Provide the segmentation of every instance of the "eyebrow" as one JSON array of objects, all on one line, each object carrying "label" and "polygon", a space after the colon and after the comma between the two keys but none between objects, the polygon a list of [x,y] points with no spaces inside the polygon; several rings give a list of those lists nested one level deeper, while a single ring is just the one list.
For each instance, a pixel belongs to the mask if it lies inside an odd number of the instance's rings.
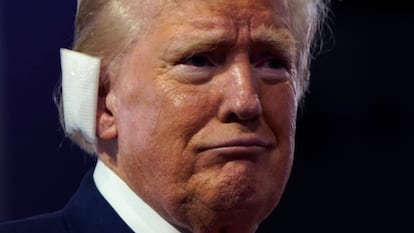
[{"label": "eyebrow", "polygon": [[[200,23],[191,34],[184,35],[178,34],[170,39],[173,41],[166,49],[164,54],[169,54],[172,56],[183,56],[181,55],[191,56],[198,53],[209,52],[220,46],[227,46],[232,47],[237,38],[215,24],[205,23],[207,24]],[[261,25],[250,32],[250,45],[262,45],[268,48],[272,51],[281,53],[285,56],[291,59],[295,59],[296,55],[296,42],[291,32],[286,28],[280,28],[276,29],[269,26]]]},{"label": "eyebrow", "polygon": [[[223,30],[215,28],[211,28],[206,34],[206,30],[201,27],[194,31],[189,34],[183,35],[178,33],[171,38],[172,43],[165,49],[165,54],[169,54],[172,56],[177,55],[181,55],[185,54],[188,56],[198,53],[204,52],[208,52],[213,50],[219,46],[225,44],[230,44],[232,40]],[[191,54],[186,54],[190,52]]]},{"label": "eyebrow", "polygon": [[270,48],[270,49],[274,51],[281,52],[286,56],[291,57],[289,58],[295,59],[297,50],[296,45],[297,43],[292,34],[287,28],[283,28],[275,29],[268,26],[263,25],[251,32],[251,41],[255,44],[260,44]]}]

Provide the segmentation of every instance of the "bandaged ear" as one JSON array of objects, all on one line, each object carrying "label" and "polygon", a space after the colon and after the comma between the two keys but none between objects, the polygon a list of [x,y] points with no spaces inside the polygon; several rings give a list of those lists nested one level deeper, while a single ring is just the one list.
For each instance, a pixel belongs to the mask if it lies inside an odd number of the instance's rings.
[{"label": "bandaged ear", "polygon": [[96,149],[96,117],[100,70],[100,59],[77,52],[66,49],[61,49],[62,86],[62,98],[65,130],[68,135],[77,135],[81,134],[85,141],[91,146]]}]

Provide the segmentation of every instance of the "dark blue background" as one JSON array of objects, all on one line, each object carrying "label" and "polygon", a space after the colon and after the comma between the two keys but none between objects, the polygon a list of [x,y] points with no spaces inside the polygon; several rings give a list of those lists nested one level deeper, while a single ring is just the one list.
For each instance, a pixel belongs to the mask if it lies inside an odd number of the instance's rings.
[{"label": "dark blue background", "polygon": [[[325,48],[313,64],[311,87],[298,121],[297,150],[293,172],[282,202],[269,219],[264,222],[260,232],[346,232],[383,230],[393,232],[412,232],[413,201],[414,155],[412,148],[413,93],[414,75],[413,69],[414,15],[408,6],[409,1],[392,1],[387,4],[376,1],[345,0],[333,3],[331,28],[333,38],[326,38]],[[74,1],[22,1],[2,0],[0,7],[0,78],[0,117],[0,221],[25,217],[61,208],[76,189],[80,179],[94,161],[65,139],[60,129],[52,97],[53,89],[60,76],[59,47],[70,47],[76,6]]]}]

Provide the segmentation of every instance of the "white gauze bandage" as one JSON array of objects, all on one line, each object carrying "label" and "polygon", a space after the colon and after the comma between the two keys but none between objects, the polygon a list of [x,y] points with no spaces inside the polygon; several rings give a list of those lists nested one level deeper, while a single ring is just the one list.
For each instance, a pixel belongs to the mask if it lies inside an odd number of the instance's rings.
[{"label": "white gauze bandage", "polygon": [[62,96],[65,130],[68,135],[76,135],[81,134],[87,143],[96,151],[96,136],[95,132],[96,128],[96,114],[99,83],[100,63],[100,59],[77,52],[66,49],[61,49],[62,86]]},{"label": "white gauze bandage", "polygon": [[81,0],[78,0],[77,3],[77,13],[79,11],[79,7],[81,3]]}]

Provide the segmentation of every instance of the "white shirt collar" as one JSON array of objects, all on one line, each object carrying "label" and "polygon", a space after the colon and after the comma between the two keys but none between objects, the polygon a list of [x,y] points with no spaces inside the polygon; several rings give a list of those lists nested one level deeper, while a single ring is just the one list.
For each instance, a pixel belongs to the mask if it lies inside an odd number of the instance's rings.
[{"label": "white shirt collar", "polygon": [[145,233],[180,233],[175,228],[164,219],[147,204],[127,186],[127,184],[102,162],[99,159],[95,168],[93,177],[98,190],[109,203],[121,218],[134,232]]}]

